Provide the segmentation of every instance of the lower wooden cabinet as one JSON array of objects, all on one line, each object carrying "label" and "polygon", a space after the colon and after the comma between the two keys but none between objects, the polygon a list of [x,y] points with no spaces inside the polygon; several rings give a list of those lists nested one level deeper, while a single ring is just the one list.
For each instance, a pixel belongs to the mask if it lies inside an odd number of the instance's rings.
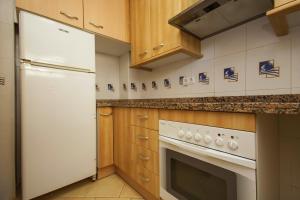
[{"label": "lower wooden cabinet", "polygon": [[[158,139],[158,131],[145,127],[151,127],[158,128],[158,110],[150,109],[146,109],[114,108],[114,162],[120,175],[147,199],[159,199],[159,170]],[[147,115],[151,122],[140,123],[140,119],[136,119],[136,117],[141,115],[143,116]],[[152,124],[154,120],[156,124]]]},{"label": "lower wooden cabinet", "polygon": [[102,178],[112,174],[114,173],[113,151],[113,139],[114,135],[113,128],[113,117],[112,108],[110,107],[102,107],[104,108],[100,108],[97,110],[98,116],[98,167],[98,178]]}]

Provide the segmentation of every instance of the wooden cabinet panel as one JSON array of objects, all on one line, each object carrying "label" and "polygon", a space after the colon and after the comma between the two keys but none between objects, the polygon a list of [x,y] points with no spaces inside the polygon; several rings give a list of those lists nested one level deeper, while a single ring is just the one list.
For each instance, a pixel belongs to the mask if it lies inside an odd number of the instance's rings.
[{"label": "wooden cabinet panel", "polygon": [[275,0],[274,3],[274,7],[278,7],[291,2],[296,0]]},{"label": "wooden cabinet panel", "polygon": [[137,126],[155,130],[158,130],[158,110],[156,109],[149,109],[137,108],[133,108],[131,111],[131,124]]},{"label": "wooden cabinet panel", "polygon": [[131,15],[131,34],[132,38],[131,53],[131,58],[132,67],[139,67],[150,62],[179,53],[184,53],[196,57],[201,57],[200,48],[200,41],[196,38],[183,32],[167,23],[169,19],[191,4],[192,0],[131,0],[131,9],[130,7]]},{"label": "wooden cabinet panel", "polygon": [[137,168],[136,172],[136,176],[135,179],[142,187],[153,195],[158,199],[159,199],[159,176],[155,174],[149,170],[143,167],[144,166],[137,165],[136,168]]},{"label": "wooden cabinet panel", "polygon": [[181,39],[180,30],[168,24],[168,20],[175,15],[181,11],[181,0],[151,0],[151,21],[152,43],[153,56],[163,53],[180,46]]},{"label": "wooden cabinet panel", "polygon": [[130,42],[129,37],[129,0],[109,0],[111,1],[103,0],[84,0],[84,28],[97,33],[122,41],[126,42]]},{"label": "wooden cabinet panel", "polygon": [[83,7],[82,0],[42,0],[44,1],[36,0],[16,0],[16,7],[25,10],[44,16],[48,17],[49,18],[81,28],[83,28]]},{"label": "wooden cabinet panel", "polygon": [[150,12],[150,0],[131,0],[130,3],[131,26],[131,44],[132,48],[131,57],[132,63],[140,63],[150,58],[151,58],[152,54],[151,33]]},{"label": "wooden cabinet panel", "polygon": [[139,166],[143,167],[156,174],[159,174],[158,153],[142,147],[140,146],[135,145],[134,148],[134,154],[137,167],[138,166]]},{"label": "wooden cabinet panel", "polygon": [[169,110],[159,110],[159,119],[166,120],[188,123],[200,124],[204,125],[220,127],[239,130],[254,132],[256,131],[256,118],[255,114],[243,113],[216,112],[211,112],[191,111]]},{"label": "wooden cabinet panel", "polygon": [[113,109],[114,115],[113,114],[114,124],[114,162],[116,166],[124,172],[130,175],[134,169],[133,166],[134,161],[133,144],[133,139],[130,133],[130,109],[126,108],[115,108]]},{"label": "wooden cabinet panel", "polygon": [[98,154],[98,167],[101,168],[109,166],[113,164],[113,121],[112,108],[108,107],[98,108],[99,123],[98,124],[98,134],[99,132],[98,139],[98,145],[99,149]]},{"label": "wooden cabinet panel", "polygon": [[131,129],[131,134],[133,134],[134,140],[136,145],[141,147],[146,148],[155,152],[158,152],[158,135],[159,137],[158,131],[156,131],[140,127],[132,126],[131,125],[130,131]]}]

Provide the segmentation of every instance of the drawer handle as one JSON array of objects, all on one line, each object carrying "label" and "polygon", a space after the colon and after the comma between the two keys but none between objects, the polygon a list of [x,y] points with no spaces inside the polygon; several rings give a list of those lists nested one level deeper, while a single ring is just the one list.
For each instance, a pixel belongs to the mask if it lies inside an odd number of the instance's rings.
[{"label": "drawer handle", "polygon": [[140,175],[140,179],[144,182],[150,182],[150,178],[146,177],[142,175]]},{"label": "drawer handle", "polygon": [[150,160],[150,157],[149,156],[145,156],[141,154],[139,154],[139,159],[142,160],[146,161]]},{"label": "drawer handle", "polygon": [[108,114],[101,113],[98,115],[103,116],[111,116],[113,114],[111,113],[106,113]]},{"label": "drawer handle", "polygon": [[164,45],[164,43],[162,43],[157,46],[153,48],[153,50],[157,50],[163,47]]},{"label": "drawer handle", "polygon": [[103,29],[104,27],[101,25],[96,25],[95,23],[91,22],[89,22],[89,24],[97,28],[99,28]]},{"label": "drawer handle", "polygon": [[79,18],[75,16],[68,15],[68,14],[62,11],[60,11],[60,14],[70,19],[78,20]]},{"label": "drawer handle", "polygon": [[149,52],[145,51],[139,54],[140,57],[144,56]]},{"label": "drawer handle", "polygon": [[140,119],[144,119],[145,120],[149,118],[147,115],[138,115],[136,116]]},{"label": "drawer handle", "polygon": [[148,140],[150,138],[148,136],[138,135],[138,137],[137,138],[141,140]]}]

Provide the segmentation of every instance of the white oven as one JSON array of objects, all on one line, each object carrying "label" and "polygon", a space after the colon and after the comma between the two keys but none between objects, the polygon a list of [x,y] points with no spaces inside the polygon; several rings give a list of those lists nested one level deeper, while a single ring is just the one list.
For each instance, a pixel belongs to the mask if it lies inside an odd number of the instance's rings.
[{"label": "white oven", "polygon": [[159,124],[160,156],[160,197],[165,200],[256,200],[256,164],[255,141],[255,133],[243,131],[176,122],[160,120]]}]

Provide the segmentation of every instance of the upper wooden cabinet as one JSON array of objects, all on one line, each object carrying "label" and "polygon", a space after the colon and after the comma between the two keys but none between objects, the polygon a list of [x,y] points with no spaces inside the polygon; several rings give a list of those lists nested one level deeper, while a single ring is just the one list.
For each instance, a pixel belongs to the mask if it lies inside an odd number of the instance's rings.
[{"label": "upper wooden cabinet", "polygon": [[293,1],[295,0],[274,0],[274,7],[278,7]]},{"label": "upper wooden cabinet", "polygon": [[196,38],[183,32],[176,28],[168,24],[168,20],[175,15],[191,4],[191,0],[130,0],[131,26],[131,36],[132,34],[131,45],[132,67],[138,67],[143,65],[147,67],[145,64],[166,56],[178,53],[184,53],[196,57],[201,57],[200,50],[200,41]]},{"label": "upper wooden cabinet", "polygon": [[287,20],[287,15],[288,15],[294,12],[300,11],[300,0],[275,0],[274,3],[274,9],[271,10],[266,13],[273,28],[273,29],[277,36],[281,36],[285,35],[289,33],[289,24]]},{"label": "upper wooden cabinet", "polygon": [[91,31],[122,41],[130,43],[129,30],[129,0],[83,0],[84,8],[84,28]]},{"label": "upper wooden cabinet", "polygon": [[152,53],[151,48],[152,48],[151,39],[151,34],[150,11],[150,5],[151,5],[149,0],[131,0],[130,3],[131,25],[131,44],[133,45],[131,49],[131,56],[132,54],[131,61],[133,63],[140,63],[151,58],[152,57]]},{"label": "upper wooden cabinet", "polygon": [[82,0],[42,0],[44,1],[38,0],[16,0],[16,7],[25,10],[45,16],[67,24],[69,24],[76,27],[83,28],[83,7]]}]

